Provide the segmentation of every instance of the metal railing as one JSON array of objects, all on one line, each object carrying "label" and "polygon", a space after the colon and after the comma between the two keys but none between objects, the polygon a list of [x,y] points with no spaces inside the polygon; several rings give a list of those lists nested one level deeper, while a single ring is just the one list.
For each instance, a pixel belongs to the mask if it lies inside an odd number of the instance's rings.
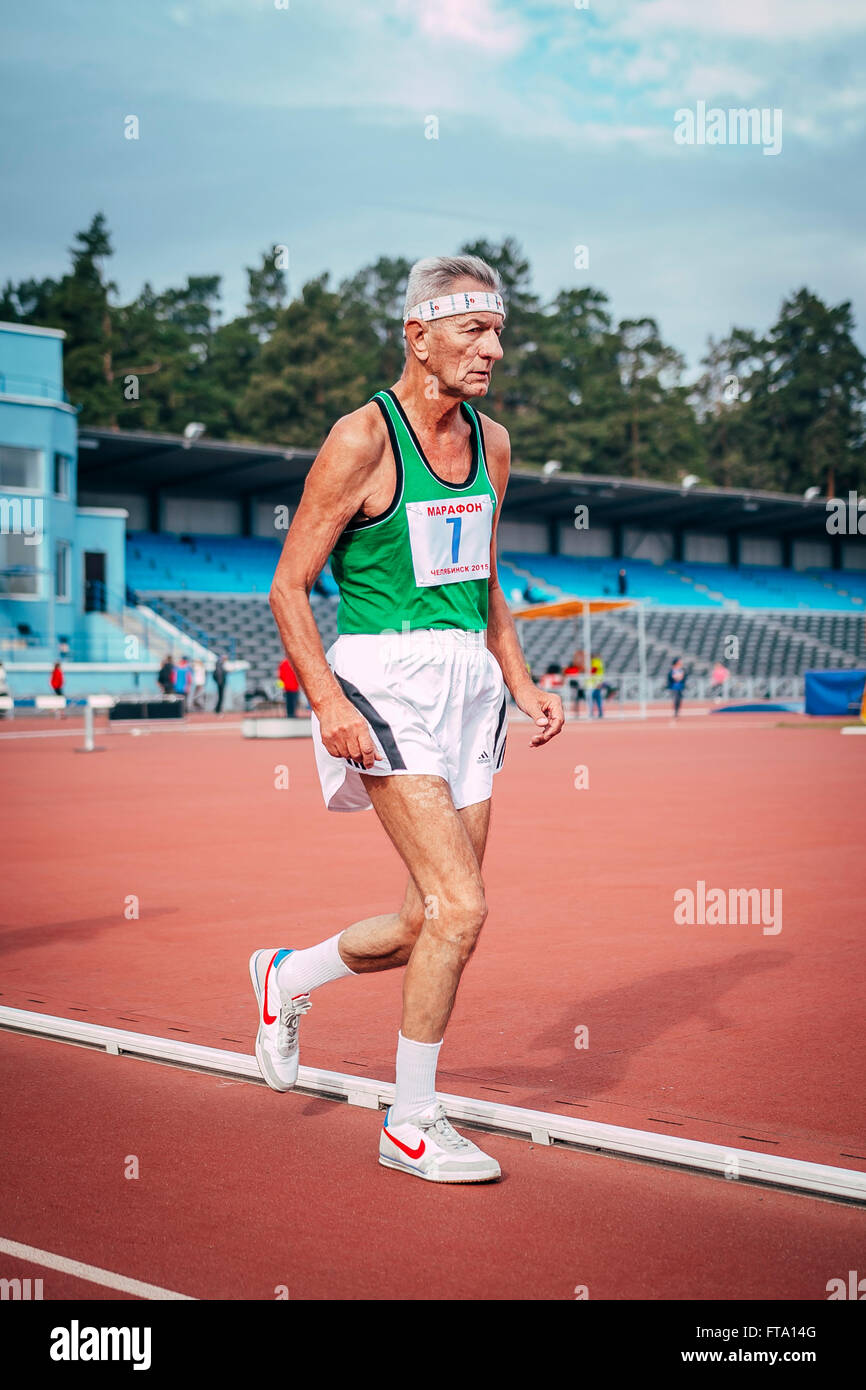
[{"label": "metal railing", "polygon": [[[684,694],[686,701],[705,701],[718,698],[720,702],[802,701],[805,697],[805,684],[803,676],[772,676],[732,677],[718,688],[708,675],[689,675]],[[639,703],[641,696],[641,678],[639,673],[606,671],[600,683],[616,689],[618,701],[623,704]],[[646,677],[646,699],[652,703],[668,699],[667,676]],[[574,680],[580,681],[580,677],[566,677],[566,682]]]},{"label": "metal railing", "polygon": [[126,605],[125,595],[119,590],[110,589],[103,580],[93,579],[87,579],[84,586],[84,613],[97,613],[121,615]]},{"label": "metal railing", "polygon": [[20,655],[25,654],[30,649],[43,646],[43,640],[40,634],[30,630],[24,633],[14,627],[0,628],[0,658],[5,654],[16,653]]}]

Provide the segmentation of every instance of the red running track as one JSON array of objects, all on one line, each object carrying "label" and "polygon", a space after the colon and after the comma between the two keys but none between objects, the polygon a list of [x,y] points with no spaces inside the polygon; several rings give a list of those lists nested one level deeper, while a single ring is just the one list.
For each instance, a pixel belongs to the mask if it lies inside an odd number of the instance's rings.
[{"label": "red running track", "polygon": [[[4,1167],[17,1178],[0,1189],[0,1235],[201,1299],[272,1299],[283,1285],[292,1301],[335,1299],[573,1300],[580,1285],[590,1299],[825,1300],[828,1281],[862,1265],[863,1213],[837,1204],[618,1159],[582,1155],[496,1136],[483,1138],[503,1167],[504,1181],[479,1188],[435,1186],[380,1167],[376,1160],[380,1115],[319,1099],[271,1093],[265,1086],[231,1082],[126,1058],[119,1059],[51,1042],[6,1035],[0,1043],[0,1089],[19,1121],[6,1138]],[[45,1298],[124,1298],[116,1292],[0,1255],[2,1277],[43,1278]],[[138,1179],[124,1177],[132,1154],[138,1159]]]},{"label": "red running track", "polygon": [[[529,751],[526,726],[512,725],[505,772],[498,777],[486,876],[491,913],[464,981],[442,1055],[440,1086],[452,1092],[866,1170],[866,1143],[861,1122],[864,858],[861,809],[866,747],[831,728],[761,717],[717,716],[670,723],[573,725],[548,749]],[[405,875],[372,815],[330,817],[321,804],[309,742],[241,741],[237,726],[200,723],[194,731],[104,732],[105,753],[79,757],[70,738],[3,740],[0,772],[15,812],[4,837],[1,1003],[250,1052],[255,1022],[245,960],[256,946],[311,944],[358,918],[394,907]],[[130,1105],[130,1086],[149,1098],[137,1121],[161,1148],[169,1185],[147,1210],[151,1242],[167,1241],[170,1173],[184,1169],[187,1108],[201,1117],[201,1143],[231,1157],[239,1185],[213,1179],[213,1221],[222,1213],[253,1261],[255,1241],[231,1204],[263,1181],[255,1172],[259,1114],[275,1125],[300,1112],[295,1163],[279,1182],[319,1210],[327,1193],[374,1183],[387,1198],[376,1210],[394,1233],[398,1202],[427,1204],[430,1190],[377,1168],[374,1114],[325,1103],[268,1092],[42,1042],[5,1039],[3,1051],[31,1050],[37,1108],[66,1140],[87,1172],[110,1137],[112,1108]],[[566,1297],[581,1277],[564,1253],[586,1228],[585,1175],[598,1172],[595,1278],[611,1297],[653,1297],[643,1254],[634,1280],[606,1237],[632,1190],[669,1194],[672,1242],[693,1236],[696,1256],[665,1276],[657,1297],[819,1297],[834,1269],[793,1267],[797,1292],[777,1292],[764,1260],[762,1292],[699,1292],[706,1203],[717,1205],[735,1284],[740,1243],[751,1239],[754,1211],[776,1211],[797,1247],[812,1222],[834,1239],[838,1260],[862,1215],[821,1202],[637,1165],[486,1138],[510,1176],[497,1192],[451,1191],[435,1209],[462,1213],[464,1201],[497,1203],[494,1230],[553,1244],[552,1268],[538,1264],[533,1294],[516,1293],[511,1271],[495,1270],[508,1291],[450,1297]],[[390,1079],[399,1015],[398,973],[339,983],[319,992],[303,1027],[303,1061],[310,1065]],[[759,925],[678,927],[673,920],[673,893],[702,879],[710,886],[782,888],[783,930],[766,936]],[[32,1217],[42,1199],[35,1171],[16,1200],[24,1226],[0,1235],[195,1294],[158,1268],[111,1264],[111,1247],[81,1249],[71,1220],[35,1230]],[[311,1235],[302,1297],[382,1297],[361,1241],[333,1216],[349,1264],[326,1295],[314,1272],[334,1265]],[[456,1265],[446,1261],[447,1277],[479,1288],[485,1254],[462,1222],[454,1227]],[[99,1193],[74,1187],[71,1176],[57,1208],[91,1211]],[[635,1242],[651,1262],[665,1243],[653,1223]],[[53,1068],[72,1068],[75,1086],[52,1087]],[[25,1103],[4,1074],[3,1109]],[[129,894],[139,897],[139,920],[123,916]],[[588,768],[589,789],[574,788],[577,764]],[[180,1187],[173,1208],[195,1223]],[[589,1029],[588,1049],[573,1046],[580,1025]],[[289,788],[277,790],[278,765],[288,768]],[[581,1220],[560,1231],[564,1210]]]}]

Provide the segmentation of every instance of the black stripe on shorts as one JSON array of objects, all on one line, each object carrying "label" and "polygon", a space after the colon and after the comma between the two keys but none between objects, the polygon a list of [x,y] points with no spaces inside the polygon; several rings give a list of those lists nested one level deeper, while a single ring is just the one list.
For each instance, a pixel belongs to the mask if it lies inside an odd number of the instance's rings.
[{"label": "black stripe on shorts", "polygon": [[335,671],[334,674],[345,694],[352,704],[366,718],[378,737],[392,770],[406,770],[405,763],[399,750],[391,727],[370,702],[356,686]]},{"label": "black stripe on shorts", "polygon": [[[506,719],[507,697],[504,693],[500,709],[494,739],[494,771],[500,770],[504,758],[505,744],[507,740],[507,724]],[[499,748],[499,741],[504,728],[504,736],[502,740],[501,748]]]},{"label": "black stripe on shorts", "polygon": [[500,752],[494,768],[494,772],[501,770],[504,760],[507,742],[507,732],[505,737],[503,740]]}]

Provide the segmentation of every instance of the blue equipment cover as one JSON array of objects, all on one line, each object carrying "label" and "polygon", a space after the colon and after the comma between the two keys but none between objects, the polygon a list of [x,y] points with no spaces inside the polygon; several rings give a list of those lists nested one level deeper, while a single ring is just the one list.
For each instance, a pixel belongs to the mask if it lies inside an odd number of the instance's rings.
[{"label": "blue equipment cover", "polygon": [[866,681],[866,670],[852,670],[808,671],[805,676],[805,703],[806,713],[812,715],[833,715],[838,716],[859,715]]}]

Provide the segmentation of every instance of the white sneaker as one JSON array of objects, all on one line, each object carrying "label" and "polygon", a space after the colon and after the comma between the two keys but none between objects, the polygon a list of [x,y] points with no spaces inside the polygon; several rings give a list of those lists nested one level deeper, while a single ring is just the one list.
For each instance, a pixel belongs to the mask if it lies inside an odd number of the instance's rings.
[{"label": "white sneaker", "polygon": [[291,1090],[296,1084],[299,1067],[299,1049],[298,1036],[300,1015],[307,1012],[312,1006],[309,994],[303,994],[290,998],[283,996],[277,985],[276,970],[280,963],[291,954],[291,950],[270,948],[254,952],[249,961],[250,976],[256,996],[259,1021],[255,1052],[261,1073],[271,1088],[280,1092]]},{"label": "white sneaker", "polygon": [[437,1102],[434,1108],[406,1123],[390,1126],[391,1108],[387,1111],[380,1138],[379,1163],[387,1167],[411,1173],[429,1181],[447,1183],[466,1183],[491,1181],[502,1177],[499,1163],[454,1130],[447,1118],[443,1106]]}]

